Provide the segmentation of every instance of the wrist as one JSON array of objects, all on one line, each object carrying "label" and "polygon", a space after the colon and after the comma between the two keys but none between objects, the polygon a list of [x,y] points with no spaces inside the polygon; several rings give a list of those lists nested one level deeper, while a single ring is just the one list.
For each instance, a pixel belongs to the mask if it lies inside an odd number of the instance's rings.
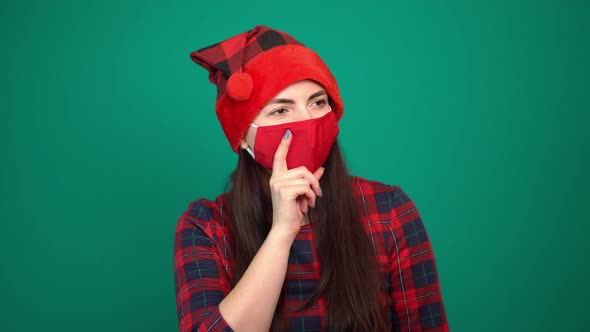
[{"label": "wrist", "polygon": [[277,223],[273,223],[273,224],[267,238],[278,241],[286,243],[290,246],[295,238],[300,228],[294,229],[291,227],[286,227],[282,225],[277,225]]}]

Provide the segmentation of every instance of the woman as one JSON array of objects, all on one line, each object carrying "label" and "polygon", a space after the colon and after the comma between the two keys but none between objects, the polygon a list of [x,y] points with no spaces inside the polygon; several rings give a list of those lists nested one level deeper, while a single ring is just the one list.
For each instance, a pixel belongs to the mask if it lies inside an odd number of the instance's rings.
[{"label": "woman", "polygon": [[343,107],[335,79],[319,56],[285,33],[263,26],[258,27],[211,46],[192,52],[191,58],[210,72],[209,77],[218,89],[216,112],[231,146],[238,155],[238,165],[232,176],[232,189],[213,201],[202,199],[192,202],[179,219],[175,239],[175,279],[180,331],[448,331],[447,323],[432,250],[420,216],[413,203],[399,186],[391,186],[348,175],[336,139]]}]

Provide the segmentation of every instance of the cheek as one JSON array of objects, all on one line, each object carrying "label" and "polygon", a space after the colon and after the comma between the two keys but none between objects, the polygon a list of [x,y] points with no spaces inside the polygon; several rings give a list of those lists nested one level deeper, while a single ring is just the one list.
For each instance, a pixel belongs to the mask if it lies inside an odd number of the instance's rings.
[{"label": "cheek", "polygon": [[247,132],[245,138],[245,139],[248,144],[250,148],[254,148],[255,137],[256,135],[257,129],[252,127],[250,127]]},{"label": "cheek", "polygon": [[321,117],[325,115],[331,111],[331,108],[329,107],[324,107],[324,108],[316,110],[312,113],[312,118],[317,118]]}]

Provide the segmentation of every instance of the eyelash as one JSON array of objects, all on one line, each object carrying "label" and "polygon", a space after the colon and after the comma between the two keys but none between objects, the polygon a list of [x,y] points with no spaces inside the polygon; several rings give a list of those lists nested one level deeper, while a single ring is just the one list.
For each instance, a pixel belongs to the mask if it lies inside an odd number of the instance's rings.
[{"label": "eyelash", "polygon": [[328,103],[327,99],[320,99],[316,101],[315,100],[314,104],[317,103],[321,103],[321,104],[317,106],[321,107],[326,106]]},{"label": "eyelash", "polygon": [[[285,108],[279,108],[269,113],[269,115],[279,116],[284,114],[284,113],[289,110]],[[311,104],[319,104],[318,107],[323,107],[329,104],[327,99],[320,99],[315,101]]]},{"label": "eyelash", "polygon": [[[268,114],[271,115],[280,115],[284,114],[287,110],[286,108],[280,108],[276,110],[275,110]],[[286,111],[284,112],[278,112],[280,111]]]}]

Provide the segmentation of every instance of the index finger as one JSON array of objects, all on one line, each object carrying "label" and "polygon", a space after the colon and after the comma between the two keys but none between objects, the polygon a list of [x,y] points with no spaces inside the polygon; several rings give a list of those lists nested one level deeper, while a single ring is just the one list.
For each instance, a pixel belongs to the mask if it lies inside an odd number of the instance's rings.
[{"label": "index finger", "polygon": [[287,167],[286,158],[292,137],[291,132],[289,128],[285,133],[275,153],[273,160],[273,173],[278,173],[280,174],[285,172],[288,170]]}]

